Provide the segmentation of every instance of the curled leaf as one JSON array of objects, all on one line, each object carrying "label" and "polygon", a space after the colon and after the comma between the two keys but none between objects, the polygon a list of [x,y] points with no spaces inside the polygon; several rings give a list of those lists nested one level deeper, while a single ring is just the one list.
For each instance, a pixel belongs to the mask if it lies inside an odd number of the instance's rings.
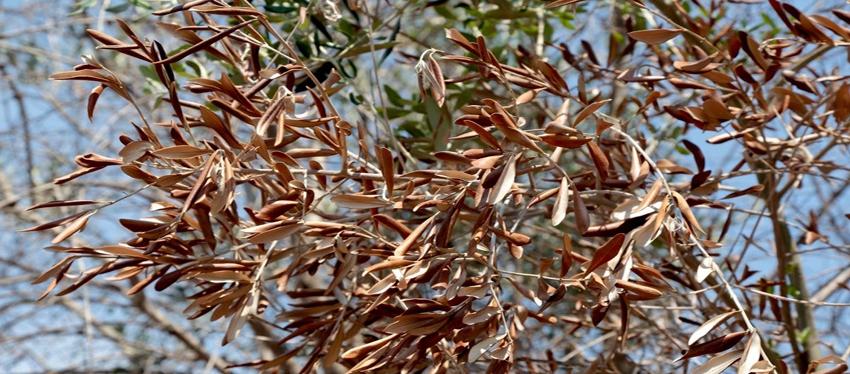
[{"label": "curled leaf", "polygon": [[64,229],[56,236],[55,236],[51,242],[54,244],[61,242],[73,235],[84,229],[89,219],[96,211],[89,211],[83,215],[73,221]]},{"label": "curled leaf", "polygon": [[562,222],[566,215],[569,201],[569,194],[570,188],[566,177],[562,177],[557,196],[552,211],[551,222],[553,226],[557,226]]}]

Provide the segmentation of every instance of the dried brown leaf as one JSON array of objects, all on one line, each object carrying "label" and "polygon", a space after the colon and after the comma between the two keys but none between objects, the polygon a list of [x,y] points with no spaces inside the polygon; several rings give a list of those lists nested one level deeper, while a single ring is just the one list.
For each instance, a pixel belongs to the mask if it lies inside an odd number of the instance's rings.
[{"label": "dried brown leaf", "polygon": [[414,245],[419,238],[424,232],[432,223],[436,219],[437,215],[434,215],[422,223],[408,235],[405,239],[394,251],[394,255],[398,257],[404,256]]},{"label": "dried brown leaf", "polygon": [[654,45],[663,43],[682,33],[682,30],[678,29],[648,29],[646,30],[642,30],[630,32],[627,35],[631,38],[645,43]]},{"label": "dried brown leaf", "polygon": [[89,219],[96,211],[89,211],[73,221],[66,227],[57,235],[50,241],[54,244],[61,242],[65,240],[71,236],[83,230]]},{"label": "dried brown leaf", "polygon": [[610,239],[600,247],[596,251],[590,263],[587,267],[584,273],[585,277],[601,266],[616,257],[619,253],[623,246],[625,238],[625,234],[619,233]]},{"label": "dried brown leaf", "polygon": [[554,227],[560,224],[566,216],[568,207],[570,187],[566,177],[562,177],[556,200],[552,209],[551,222]]},{"label": "dried brown leaf", "polygon": [[583,120],[587,118],[598,110],[607,103],[611,101],[611,99],[606,99],[604,100],[596,101],[588,105],[578,112],[573,122],[573,126],[578,126]]},{"label": "dried brown leaf", "polygon": [[195,147],[190,145],[177,145],[175,146],[166,147],[154,150],[151,152],[156,156],[167,159],[183,159],[201,156],[212,152],[208,149]]},{"label": "dried brown leaf", "polygon": [[492,189],[488,201],[489,204],[494,204],[500,202],[505,198],[512,188],[515,181],[516,173],[516,163],[518,155],[514,154],[509,157],[496,183]]},{"label": "dried brown leaf", "polygon": [[749,374],[757,362],[758,362],[762,352],[760,336],[757,332],[753,331],[751,334],[742,354],[741,361],[738,366],[738,374]]},{"label": "dried brown leaf", "polygon": [[745,337],[749,333],[745,331],[730,333],[704,343],[692,346],[686,351],[684,355],[676,360],[676,362],[686,359],[703,355],[718,353],[727,350],[732,347]]},{"label": "dried brown leaf", "polygon": [[729,317],[737,313],[737,311],[733,311],[718,315],[708,320],[698,327],[690,336],[688,341],[688,345],[691,346],[704,336],[713,330],[718,324],[722,322]]},{"label": "dried brown leaf", "polygon": [[377,195],[335,195],[330,199],[340,207],[352,209],[367,209],[382,208],[391,204]]}]

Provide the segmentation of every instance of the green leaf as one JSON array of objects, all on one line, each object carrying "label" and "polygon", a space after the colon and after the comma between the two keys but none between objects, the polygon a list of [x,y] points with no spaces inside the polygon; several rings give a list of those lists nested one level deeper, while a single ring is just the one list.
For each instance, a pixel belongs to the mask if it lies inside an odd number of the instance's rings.
[{"label": "green leaf", "polygon": [[69,15],[75,15],[82,14],[85,10],[94,6],[97,4],[97,0],[79,0],[73,5],[72,9],[73,9]]},{"label": "green leaf", "polygon": [[445,18],[448,20],[456,20],[457,18],[453,12],[451,11],[450,7],[444,5],[440,5],[433,8],[434,9],[436,13]]},{"label": "green leaf", "polygon": [[398,126],[396,130],[401,130],[407,133],[413,137],[426,137],[426,131],[424,131],[422,123],[417,121],[416,122],[412,121],[408,121]]},{"label": "green leaf", "polygon": [[286,14],[294,12],[298,10],[299,8],[298,6],[286,5],[265,5],[265,10],[269,12],[274,13]]},{"label": "green leaf", "polygon": [[434,151],[442,151],[446,149],[448,143],[448,139],[451,135],[451,117],[446,104],[441,108],[431,96],[427,96],[425,103],[426,111],[426,116],[432,135]]},{"label": "green leaf", "polygon": [[401,97],[399,93],[389,85],[384,85],[383,88],[387,95],[388,100],[395,106],[402,107],[406,105],[407,101]]},{"label": "green leaf", "polygon": [[134,6],[140,8],[148,10],[154,9],[151,3],[147,0],[130,0],[129,3]]},{"label": "green leaf", "polygon": [[113,13],[120,13],[125,11],[130,8],[131,3],[127,2],[124,2],[126,3],[117,4],[109,7],[105,9],[106,12]]},{"label": "green leaf", "polygon": [[797,339],[800,344],[805,344],[808,340],[811,334],[811,331],[809,327],[797,332]]}]

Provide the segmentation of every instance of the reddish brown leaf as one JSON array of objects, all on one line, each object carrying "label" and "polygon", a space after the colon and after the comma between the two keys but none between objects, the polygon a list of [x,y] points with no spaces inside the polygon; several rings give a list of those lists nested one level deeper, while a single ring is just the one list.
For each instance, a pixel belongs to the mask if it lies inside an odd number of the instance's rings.
[{"label": "reddish brown leaf", "polygon": [[588,231],[590,224],[590,217],[586,207],[582,198],[577,188],[573,182],[572,187],[572,191],[575,215],[576,226],[579,233],[583,234]]},{"label": "reddish brown leaf", "polygon": [[608,179],[608,173],[609,163],[608,159],[605,154],[597,144],[594,140],[587,143],[587,145],[593,162],[599,174],[600,179],[603,181]]},{"label": "reddish brown leaf", "polygon": [[616,257],[619,253],[624,243],[625,238],[625,234],[620,233],[610,239],[600,247],[596,251],[590,263],[584,273],[584,276],[587,276],[599,267]]},{"label": "reddish brown leaf", "polygon": [[99,201],[89,200],[58,200],[37,204],[32,206],[27,209],[27,211],[30,211],[38,209],[54,207],[60,207],[75,206],[96,204],[103,203]]},{"label": "reddish brown leaf", "polygon": [[686,359],[703,355],[722,352],[732,347],[745,337],[749,333],[743,331],[727,334],[707,342],[692,346],[686,351],[684,355],[676,360],[677,362]]},{"label": "reddish brown leaf", "polygon": [[378,163],[385,181],[386,185],[387,192],[387,196],[391,197],[393,193],[394,187],[394,171],[393,158],[391,152],[387,148],[383,147],[378,147],[377,151],[377,155]]}]

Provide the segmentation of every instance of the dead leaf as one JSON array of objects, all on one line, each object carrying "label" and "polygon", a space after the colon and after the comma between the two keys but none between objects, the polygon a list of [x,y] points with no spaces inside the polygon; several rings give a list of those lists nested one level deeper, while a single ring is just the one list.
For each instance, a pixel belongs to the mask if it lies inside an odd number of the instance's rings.
[{"label": "dead leaf", "polygon": [[379,166],[386,185],[387,192],[387,196],[390,197],[392,196],[394,188],[394,171],[393,158],[391,152],[387,148],[383,147],[378,147],[377,153],[377,157]]},{"label": "dead leaf", "polygon": [[631,292],[641,300],[645,300],[654,299],[662,296],[663,295],[662,291],[658,290],[657,288],[653,287],[647,285],[625,280],[618,280],[615,282],[615,286],[624,290]]},{"label": "dead leaf", "polygon": [[608,169],[610,165],[607,157],[595,141],[592,141],[587,143],[588,148],[593,162],[596,167],[598,173],[601,181],[605,181],[608,177]]},{"label": "dead leaf", "polygon": [[572,264],[573,259],[572,246],[572,242],[571,238],[568,234],[564,234],[562,240],[561,256],[561,260],[560,277],[563,278],[568,272]]},{"label": "dead leaf", "polygon": [[50,241],[54,244],[61,242],[80,231],[84,229],[89,219],[96,211],[89,211],[83,215],[73,221],[64,229],[56,236]]},{"label": "dead leaf", "polygon": [[60,207],[75,206],[96,204],[103,203],[99,201],[89,200],[57,200],[53,201],[37,204],[27,208],[27,211],[30,211],[38,209],[54,207]]},{"label": "dead leaf", "polygon": [[746,345],[742,355],[741,361],[738,366],[738,374],[748,374],[761,357],[761,343],[759,334],[755,331],[753,331]]},{"label": "dead leaf", "polygon": [[516,175],[516,162],[519,155],[513,154],[508,159],[496,183],[491,190],[491,193],[488,199],[488,204],[494,204],[502,201],[512,189]]},{"label": "dead leaf", "polygon": [[678,29],[649,29],[647,30],[642,30],[630,32],[627,34],[631,38],[645,43],[654,45],[663,43],[682,33],[682,30]]},{"label": "dead leaf", "polygon": [[590,217],[586,207],[582,198],[574,182],[571,186],[572,190],[574,210],[575,212],[575,218],[577,229],[579,233],[583,234],[587,232],[590,225]]},{"label": "dead leaf", "polygon": [[156,156],[167,159],[183,159],[201,156],[212,152],[208,149],[195,147],[190,145],[177,145],[175,146],[166,147],[154,150],[151,152]]},{"label": "dead leaf", "polygon": [[432,223],[436,219],[437,215],[434,215],[422,223],[408,235],[402,243],[396,248],[394,252],[394,256],[399,257],[403,256],[411,249],[412,249],[415,243],[424,232]]},{"label": "dead leaf", "polygon": [[473,363],[479,359],[483,355],[491,349],[497,343],[500,338],[496,336],[492,336],[484,339],[472,346],[470,349],[468,360],[467,363]]},{"label": "dead leaf", "polygon": [[701,365],[693,369],[692,374],[722,374],[730,365],[741,357],[742,350],[733,350],[713,357]]},{"label": "dead leaf", "polygon": [[590,263],[584,273],[584,276],[587,276],[599,267],[611,260],[618,255],[624,243],[625,238],[625,234],[619,233],[610,239],[600,247],[596,251]]},{"label": "dead leaf", "polygon": [[588,105],[579,112],[573,122],[573,126],[577,126],[585,119],[594,113],[603,106],[607,103],[611,101],[611,99],[606,99],[604,100],[597,101]]},{"label": "dead leaf", "polygon": [[722,322],[729,317],[740,312],[734,311],[718,315],[708,320],[698,327],[690,336],[688,341],[688,345],[691,346],[704,336],[713,330],[718,324]]},{"label": "dead leaf", "polygon": [[553,226],[556,226],[560,224],[566,216],[569,200],[569,194],[570,188],[566,177],[562,177],[559,189],[552,211],[551,221]]},{"label": "dead leaf", "polygon": [[356,209],[370,209],[386,207],[392,203],[382,199],[379,195],[334,195],[331,199],[334,203],[343,208]]},{"label": "dead leaf", "polygon": [[696,345],[690,347],[682,357],[678,358],[675,362],[690,358],[708,354],[712,354],[724,351],[732,347],[745,337],[749,333],[745,331],[741,331],[724,335],[710,341]]},{"label": "dead leaf", "polygon": [[685,199],[682,195],[675,191],[671,191],[676,201],[678,207],[683,216],[687,222],[690,229],[696,233],[705,234],[705,233],[700,226],[696,218],[691,210],[689,205]]}]

